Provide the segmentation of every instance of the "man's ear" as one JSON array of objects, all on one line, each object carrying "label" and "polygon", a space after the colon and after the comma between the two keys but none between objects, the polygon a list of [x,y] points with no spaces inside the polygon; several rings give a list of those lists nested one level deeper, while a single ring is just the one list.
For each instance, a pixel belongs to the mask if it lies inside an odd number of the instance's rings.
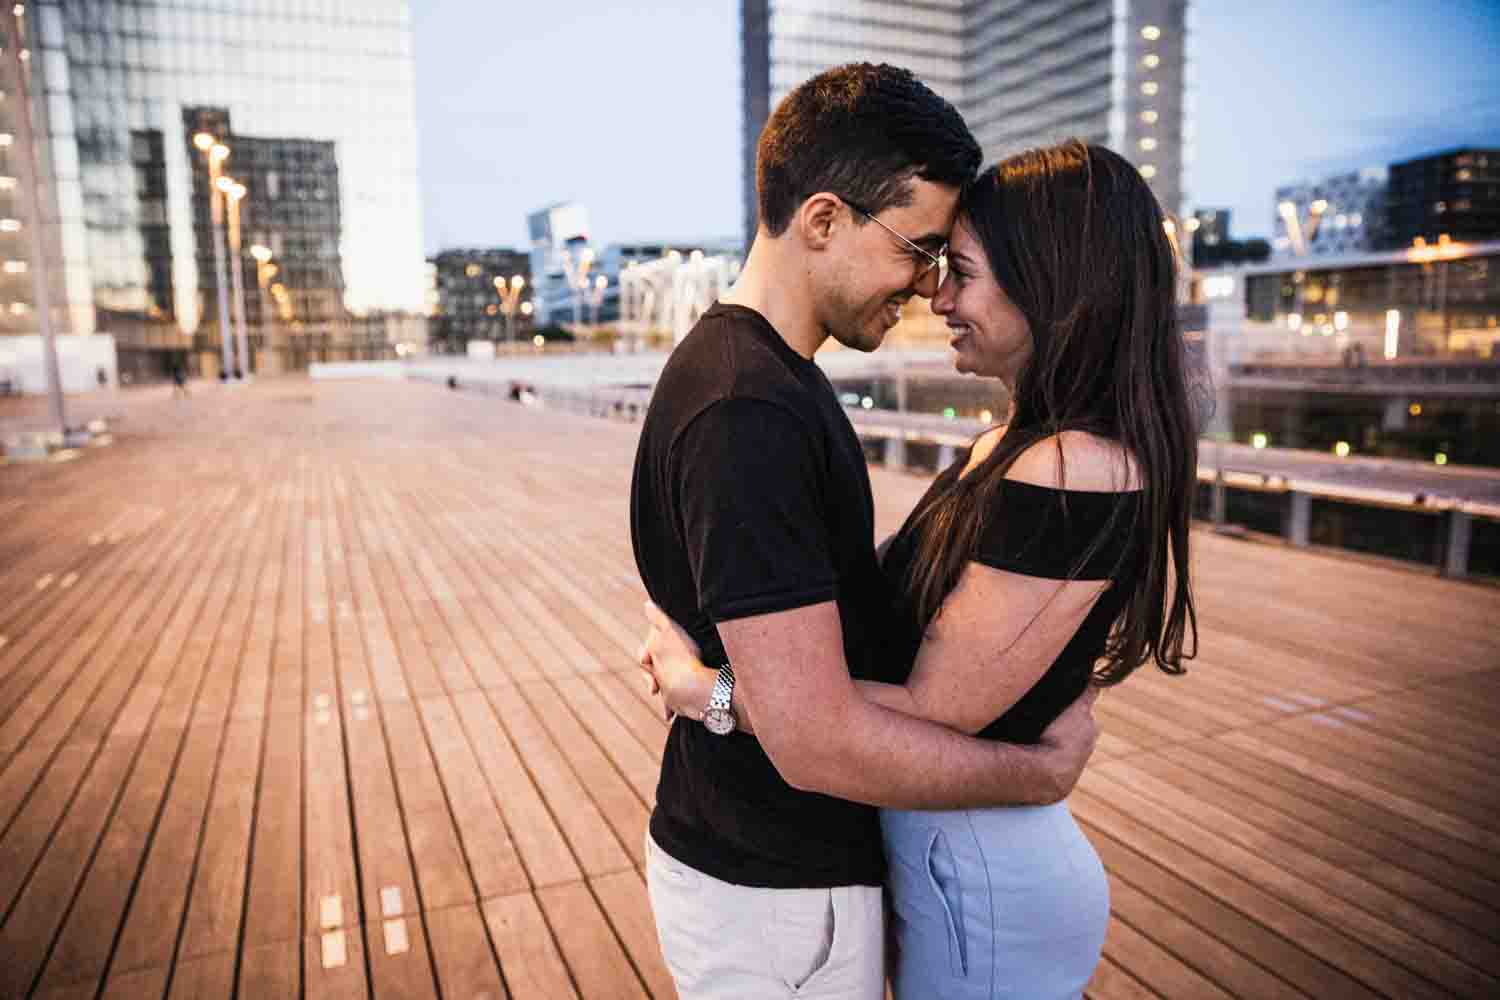
[{"label": "man's ear", "polygon": [[826,192],[819,192],[805,199],[794,216],[792,224],[805,248],[812,250],[823,250],[830,244],[845,214],[843,201],[836,195]]}]

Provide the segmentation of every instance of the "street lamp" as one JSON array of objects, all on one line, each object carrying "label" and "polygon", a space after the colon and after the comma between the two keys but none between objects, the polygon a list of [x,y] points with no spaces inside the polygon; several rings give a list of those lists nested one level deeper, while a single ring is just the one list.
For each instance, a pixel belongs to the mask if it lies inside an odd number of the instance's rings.
[{"label": "street lamp", "polygon": [[238,371],[242,378],[249,378],[252,368],[248,350],[242,270],[240,203],[247,193],[245,186],[226,175],[219,178],[217,183],[228,204],[229,212],[229,243],[234,267],[231,273],[240,367]]},{"label": "street lamp", "polygon": [[[275,311],[271,302],[267,301],[272,281],[280,271],[272,261],[274,255],[270,247],[260,244],[254,244],[248,249],[256,262],[257,284],[261,294],[260,303],[264,342],[274,350],[280,350],[280,345],[275,344]],[[282,358],[283,364],[285,360],[284,354]]]},{"label": "street lamp", "polygon": [[593,249],[586,247],[580,251],[578,262],[574,262],[570,253],[566,250],[562,250],[561,257],[573,302],[574,324],[582,324],[582,309],[584,298],[590,287],[588,273],[594,261],[595,257]]},{"label": "street lamp", "polygon": [[193,143],[203,154],[207,162],[209,173],[209,195],[216,275],[216,285],[221,342],[221,381],[226,381],[232,368],[230,337],[230,312],[226,284],[223,215],[219,186],[223,160],[228,157],[230,150],[211,133],[202,130],[194,135]]},{"label": "street lamp", "polygon": [[508,281],[502,276],[497,276],[492,280],[500,298],[500,308],[505,320],[506,342],[510,343],[513,339],[513,322],[520,294],[526,283],[525,277],[517,273]]}]

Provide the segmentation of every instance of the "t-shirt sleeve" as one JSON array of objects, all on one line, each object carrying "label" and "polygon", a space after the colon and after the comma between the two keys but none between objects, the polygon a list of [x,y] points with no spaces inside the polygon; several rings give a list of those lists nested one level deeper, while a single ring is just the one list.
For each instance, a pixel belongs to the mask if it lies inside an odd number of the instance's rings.
[{"label": "t-shirt sleeve", "polygon": [[1135,551],[1132,529],[1137,498],[1134,494],[1064,491],[1007,480],[1002,483],[985,518],[974,559],[987,566],[1024,575],[1054,579],[1113,580],[1124,572]]},{"label": "t-shirt sleeve", "polygon": [[680,529],[697,590],[699,607],[711,620],[722,621],[792,609],[835,599],[836,579],[830,547],[824,488],[827,468],[812,430],[782,406],[756,399],[734,398],[716,402],[693,420],[674,443],[669,467]]}]

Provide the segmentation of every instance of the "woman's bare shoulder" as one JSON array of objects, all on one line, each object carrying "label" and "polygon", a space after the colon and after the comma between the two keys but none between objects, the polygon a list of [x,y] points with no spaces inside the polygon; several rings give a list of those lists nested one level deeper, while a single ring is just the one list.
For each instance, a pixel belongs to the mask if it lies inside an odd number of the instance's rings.
[{"label": "woman's bare shoulder", "polygon": [[1020,454],[1007,472],[1006,478],[1041,486],[1086,491],[1111,492],[1129,491],[1141,488],[1139,471],[1134,460],[1119,442],[1083,431],[1064,431],[1033,444]]}]

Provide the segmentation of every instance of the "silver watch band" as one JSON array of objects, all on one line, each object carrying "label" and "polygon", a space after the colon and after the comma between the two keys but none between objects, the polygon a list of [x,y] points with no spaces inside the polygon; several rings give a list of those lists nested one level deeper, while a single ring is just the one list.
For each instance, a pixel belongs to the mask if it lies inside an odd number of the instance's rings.
[{"label": "silver watch band", "polygon": [[732,697],[735,679],[731,666],[727,662],[719,668],[715,684],[712,690],[708,707],[712,709],[727,710],[732,707]]}]

